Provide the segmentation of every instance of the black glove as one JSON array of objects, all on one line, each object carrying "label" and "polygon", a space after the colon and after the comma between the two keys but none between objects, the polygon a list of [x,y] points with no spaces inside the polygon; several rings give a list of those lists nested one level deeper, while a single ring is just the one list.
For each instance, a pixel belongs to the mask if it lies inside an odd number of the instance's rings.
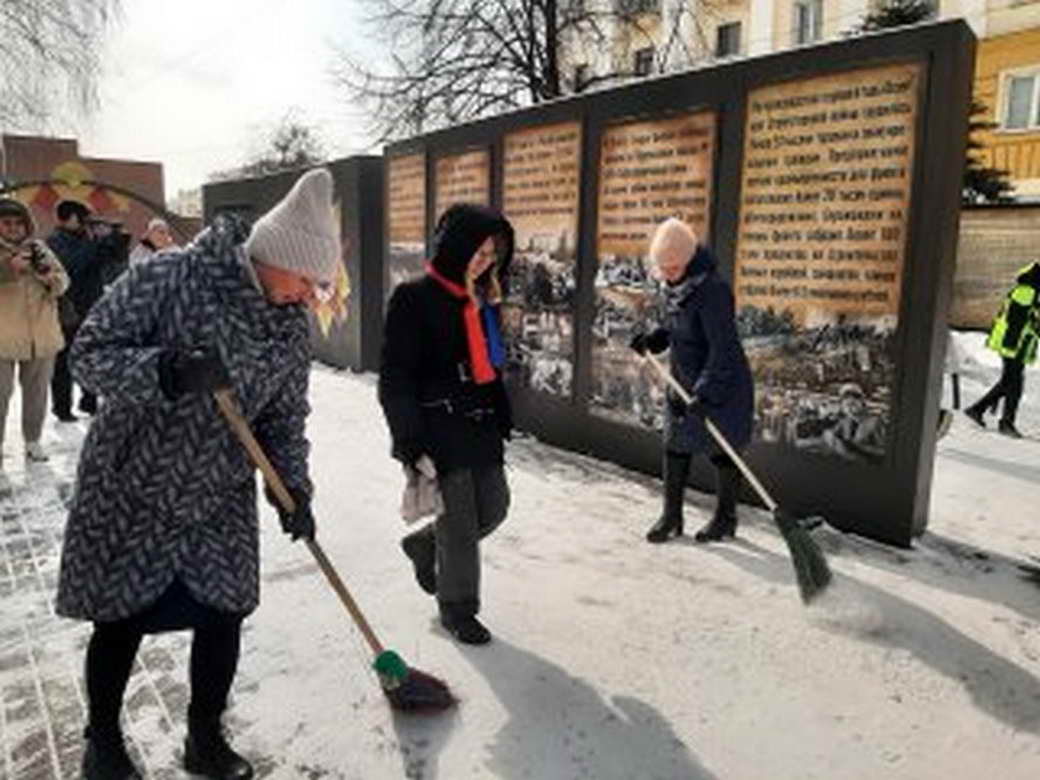
[{"label": "black glove", "polygon": [[392,456],[406,466],[412,467],[424,453],[426,449],[420,441],[407,440],[409,441],[394,442],[392,450]]},{"label": "black glove", "polygon": [[648,351],[654,354],[660,353],[666,350],[669,345],[669,332],[663,328],[658,328],[647,334],[640,333],[633,337],[629,344],[630,348],[642,356]]},{"label": "black glove", "polygon": [[296,508],[292,513],[288,513],[266,483],[264,489],[266,499],[277,511],[283,532],[291,536],[292,542],[302,537],[311,540],[315,538],[315,521],[311,507],[311,498],[306,492],[300,489],[288,489]]},{"label": "black glove", "polygon": [[686,402],[670,387],[666,391],[666,402],[669,408],[671,415],[676,418],[684,417],[688,411]]},{"label": "black glove", "polygon": [[703,420],[707,415],[707,405],[705,401],[697,395],[693,395],[690,401],[686,406],[686,410],[688,414],[695,416]]},{"label": "black glove", "polygon": [[231,387],[231,379],[218,353],[212,350],[206,351],[201,350],[187,351],[178,350],[165,353],[160,360],[159,367],[160,384],[167,398],[176,399],[186,394],[205,393]]}]

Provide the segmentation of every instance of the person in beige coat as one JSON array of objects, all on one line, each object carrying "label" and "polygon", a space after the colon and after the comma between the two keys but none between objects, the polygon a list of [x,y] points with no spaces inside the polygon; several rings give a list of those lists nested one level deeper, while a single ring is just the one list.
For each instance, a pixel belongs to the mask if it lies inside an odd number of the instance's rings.
[{"label": "person in beige coat", "polygon": [[69,280],[60,262],[43,242],[32,239],[36,227],[29,211],[20,201],[0,197],[0,470],[2,466],[3,437],[9,402],[12,395],[16,368],[22,391],[22,427],[26,458],[32,461],[44,461],[48,458],[40,443],[47,406],[49,385],[55,356],[65,345],[58,317],[58,300],[68,287]]}]

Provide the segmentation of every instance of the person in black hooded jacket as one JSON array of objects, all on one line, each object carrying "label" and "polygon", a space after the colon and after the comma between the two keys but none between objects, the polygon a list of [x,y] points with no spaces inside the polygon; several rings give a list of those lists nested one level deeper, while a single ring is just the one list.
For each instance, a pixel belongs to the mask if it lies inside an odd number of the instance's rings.
[{"label": "person in black hooded jacket", "polygon": [[500,375],[505,355],[499,327],[500,275],[508,265],[513,251],[513,228],[494,208],[456,203],[441,216],[434,235],[434,257],[427,265],[426,276],[398,285],[388,303],[378,391],[392,439],[392,456],[412,468],[425,453],[434,461],[445,511],[425,527],[404,537],[401,546],[412,563],[422,590],[437,595],[441,622],[459,641],[476,645],[490,641],[490,633],[476,617],[480,607],[480,571],[479,542],[505,520],[510,498],[503,466],[504,446],[512,427],[511,406]]}]

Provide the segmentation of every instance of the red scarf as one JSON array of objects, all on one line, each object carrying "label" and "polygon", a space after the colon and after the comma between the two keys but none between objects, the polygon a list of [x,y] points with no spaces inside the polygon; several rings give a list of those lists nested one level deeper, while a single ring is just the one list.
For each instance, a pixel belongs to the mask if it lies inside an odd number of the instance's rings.
[{"label": "red scarf", "polygon": [[487,346],[482,327],[479,308],[469,295],[464,287],[448,279],[439,273],[431,263],[426,263],[426,272],[454,297],[467,299],[463,307],[463,315],[473,376],[476,384],[486,384],[492,382],[497,376],[489,358]]}]

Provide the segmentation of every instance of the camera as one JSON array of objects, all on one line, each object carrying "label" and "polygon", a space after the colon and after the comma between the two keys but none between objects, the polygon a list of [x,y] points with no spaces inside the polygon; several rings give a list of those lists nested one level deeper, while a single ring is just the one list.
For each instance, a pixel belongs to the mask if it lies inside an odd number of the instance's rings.
[{"label": "camera", "polygon": [[49,263],[47,263],[45,254],[37,243],[34,241],[29,243],[29,259],[30,265],[34,273],[43,275],[50,271]]}]

